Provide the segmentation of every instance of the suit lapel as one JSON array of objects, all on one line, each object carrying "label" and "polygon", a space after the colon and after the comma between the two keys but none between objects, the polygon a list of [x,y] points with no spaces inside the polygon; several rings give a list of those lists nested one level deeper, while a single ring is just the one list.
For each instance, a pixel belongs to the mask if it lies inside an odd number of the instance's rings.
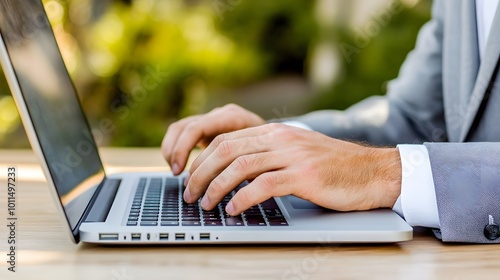
[{"label": "suit lapel", "polygon": [[462,131],[466,109],[474,88],[477,79],[480,63],[479,45],[478,40],[476,13],[476,5],[474,0],[463,0],[460,5],[456,5],[456,9],[454,12],[459,19],[459,22],[454,31],[456,32],[447,36],[458,36],[459,40],[452,40],[458,45],[449,46],[458,50],[455,55],[459,56],[453,59],[457,59],[448,71],[455,74],[449,78],[446,82],[453,85],[449,90],[452,90],[451,95],[453,98],[451,107],[451,113],[453,117],[448,120],[453,123],[449,124],[448,129],[449,136],[450,141],[458,141]]},{"label": "suit lapel", "polygon": [[473,89],[465,112],[464,123],[461,132],[459,142],[465,141],[477,115],[486,93],[489,86],[499,59],[500,53],[500,5],[497,9],[492,25],[485,51]]}]

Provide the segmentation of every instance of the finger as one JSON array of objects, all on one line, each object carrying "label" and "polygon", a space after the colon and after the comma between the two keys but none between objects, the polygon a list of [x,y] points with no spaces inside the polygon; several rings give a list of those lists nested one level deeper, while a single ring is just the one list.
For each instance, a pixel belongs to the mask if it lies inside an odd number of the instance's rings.
[{"label": "finger", "polygon": [[171,167],[173,172],[177,174],[180,172],[178,166],[173,167],[172,156],[172,152],[176,142],[185,125],[199,118],[199,116],[192,116],[178,121],[170,125],[164,138],[161,146],[163,155]]},{"label": "finger", "polygon": [[291,188],[293,175],[288,171],[280,170],[265,173],[259,176],[251,183],[239,190],[233,197],[226,206],[226,211],[229,215],[234,216],[238,215],[249,208],[262,202],[272,197],[282,196],[291,194]]},{"label": "finger", "polygon": [[182,130],[179,134],[172,149],[171,158],[172,164],[178,166],[182,170],[184,169],[190,152],[199,142],[205,138],[212,137],[224,131],[228,120],[225,111],[218,108],[190,122],[183,126]]},{"label": "finger", "polygon": [[220,144],[201,164],[196,170],[192,172],[189,178],[184,195],[185,202],[191,203],[197,200],[206,190],[210,182],[236,159],[241,156],[269,151],[269,145],[261,145],[254,140],[255,136],[241,139],[225,141]]},{"label": "finger", "polygon": [[216,137],[207,147],[194,161],[191,166],[190,171],[191,174],[195,172],[202,163],[224,142],[233,140],[237,139],[253,137],[254,142],[259,145],[269,145],[273,142],[271,137],[273,137],[272,132],[277,130],[277,124],[270,124],[261,126],[249,128],[228,133],[221,134]]},{"label": "finger", "polygon": [[244,181],[248,179],[252,179],[265,172],[280,169],[286,166],[282,159],[284,158],[281,152],[265,152],[263,153],[249,154],[238,157],[211,182],[202,200],[202,207],[206,210],[212,209],[230,192]]}]

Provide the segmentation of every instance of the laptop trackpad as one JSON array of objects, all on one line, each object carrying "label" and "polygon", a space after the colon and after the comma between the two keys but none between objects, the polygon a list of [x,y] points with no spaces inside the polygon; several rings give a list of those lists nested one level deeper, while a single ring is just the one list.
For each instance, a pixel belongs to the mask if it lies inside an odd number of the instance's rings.
[{"label": "laptop trackpad", "polygon": [[286,197],[294,209],[311,209],[313,210],[326,209],[322,207],[303,199],[301,199],[295,196],[290,196],[292,195]]}]

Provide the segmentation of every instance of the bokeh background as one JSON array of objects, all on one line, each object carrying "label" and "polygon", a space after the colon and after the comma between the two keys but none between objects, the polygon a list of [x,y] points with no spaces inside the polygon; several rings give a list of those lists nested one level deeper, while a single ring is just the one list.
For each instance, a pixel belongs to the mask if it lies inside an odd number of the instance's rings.
[{"label": "bokeh background", "polygon": [[[302,114],[312,110],[331,108],[343,109],[368,96],[385,94],[387,82],[396,77],[400,66],[409,51],[413,48],[418,30],[430,17],[431,0],[143,0],[43,0],[65,62],[75,84],[99,146],[159,146],[169,124],[178,119],[189,115],[203,113],[227,103],[235,103],[256,112],[265,118],[279,118]],[[5,79],[2,72],[0,76],[0,148],[28,148],[29,144]]]}]

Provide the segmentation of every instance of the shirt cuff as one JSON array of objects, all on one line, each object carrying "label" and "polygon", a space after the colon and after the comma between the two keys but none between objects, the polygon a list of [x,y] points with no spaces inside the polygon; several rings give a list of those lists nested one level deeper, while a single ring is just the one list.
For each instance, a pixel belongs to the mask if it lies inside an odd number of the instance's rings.
[{"label": "shirt cuff", "polygon": [[402,179],[401,194],[394,206],[393,210],[403,217],[410,226],[419,226],[433,228],[440,228],[440,224],[438,212],[436,196],[429,155],[427,149],[424,145],[398,145],[402,164]]},{"label": "shirt cuff", "polygon": [[312,128],[305,124],[301,122],[297,121],[284,121],[283,124],[299,128],[312,131]]}]

